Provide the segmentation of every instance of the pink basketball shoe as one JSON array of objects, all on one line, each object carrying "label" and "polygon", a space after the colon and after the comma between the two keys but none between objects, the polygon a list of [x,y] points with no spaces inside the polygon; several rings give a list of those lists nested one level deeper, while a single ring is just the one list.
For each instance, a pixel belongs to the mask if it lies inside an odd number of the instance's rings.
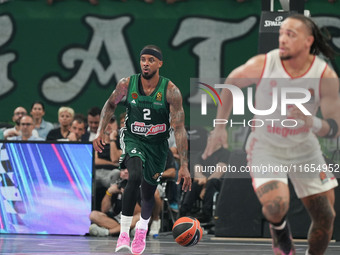
[{"label": "pink basketball shoe", "polygon": [[142,254],[145,249],[146,243],[146,238],[147,230],[137,228],[135,234],[134,239],[131,244],[131,252],[134,254]]},{"label": "pink basketball shoe", "polygon": [[129,250],[130,251],[131,251],[130,248],[130,238],[127,233],[124,232],[120,234],[118,239],[117,242],[116,248],[115,252],[121,251],[120,250],[125,248]]}]

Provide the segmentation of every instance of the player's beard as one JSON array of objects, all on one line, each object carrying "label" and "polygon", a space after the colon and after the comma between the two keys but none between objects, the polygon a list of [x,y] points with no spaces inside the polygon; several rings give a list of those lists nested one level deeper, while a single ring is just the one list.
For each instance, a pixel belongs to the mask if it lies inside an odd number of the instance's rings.
[{"label": "player's beard", "polygon": [[293,57],[291,55],[287,55],[285,56],[280,56],[280,59],[283,60],[289,60]]},{"label": "player's beard", "polygon": [[142,77],[147,80],[149,80],[156,74],[157,70],[153,72],[148,74],[147,75],[142,72]]}]

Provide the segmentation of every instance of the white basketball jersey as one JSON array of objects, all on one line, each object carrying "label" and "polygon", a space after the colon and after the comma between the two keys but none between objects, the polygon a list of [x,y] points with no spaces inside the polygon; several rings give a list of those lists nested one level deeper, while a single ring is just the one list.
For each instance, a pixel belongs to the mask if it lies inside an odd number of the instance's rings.
[{"label": "white basketball jersey", "polygon": [[[264,70],[261,80],[257,85],[255,97],[255,109],[262,110],[275,109],[271,107],[276,99],[277,105],[276,110],[268,115],[255,114],[254,119],[253,126],[257,126],[253,130],[255,136],[275,146],[286,148],[295,146],[310,138],[315,139],[314,134],[299,121],[297,125],[295,121],[289,119],[289,108],[293,106],[289,104],[280,105],[283,101],[287,104],[287,101],[281,99],[281,97],[289,99],[298,99],[305,98],[308,90],[311,95],[311,99],[302,105],[313,115],[316,114],[319,106],[320,98],[320,80],[327,66],[326,62],[316,55],[311,65],[307,71],[299,77],[293,78],[286,71],[279,56],[279,50],[275,49],[267,53]],[[301,92],[294,92],[294,88],[302,88],[305,93]],[[287,115],[282,115],[285,109]],[[259,125],[264,122],[263,126]]]}]

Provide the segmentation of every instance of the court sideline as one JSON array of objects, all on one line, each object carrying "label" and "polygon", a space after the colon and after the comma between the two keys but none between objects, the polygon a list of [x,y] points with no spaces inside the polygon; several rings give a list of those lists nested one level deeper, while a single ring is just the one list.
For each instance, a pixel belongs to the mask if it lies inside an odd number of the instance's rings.
[{"label": "court sideline", "polygon": [[[131,254],[128,252],[114,253],[117,237],[102,237],[80,236],[41,235],[22,235],[0,234],[0,250],[2,255],[23,255],[27,254],[36,255],[70,255],[72,254],[76,255]],[[181,247],[173,241],[172,235],[164,233],[157,238],[148,238],[147,247],[143,254],[174,255],[182,254],[191,255],[219,255],[223,254],[252,255],[272,255],[271,244],[269,239],[240,239],[232,238],[228,239],[222,238],[216,238],[211,235],[204,235],[200,243],[193,247]],[[325,255],[336,255],[340,254],[340,242],[332,241]],[[296,247],[297,254],[304,255],[307,246],[306,241],[301,241],[297,240]]]}]

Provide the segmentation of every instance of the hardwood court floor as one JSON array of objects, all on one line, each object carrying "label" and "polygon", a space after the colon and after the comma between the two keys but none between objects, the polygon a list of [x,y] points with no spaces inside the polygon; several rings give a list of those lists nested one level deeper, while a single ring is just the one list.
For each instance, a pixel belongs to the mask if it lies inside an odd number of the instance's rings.
[{"label": "hardwood court floor", "polygon": [[[28,254],[33,255],[76,255],[131,254],[127,252],[114,253],[117,237],[101,237],[79,236],[26,235],[18,235],[0,234],[0,254],[5,255],[11,254],[22,255]],[[147,245],[144,255],[152,254],[163,255],[178,255],[182,254],[191,255],[219,255],[223,254],[238,255],[272,255],[271,244],[269,240],[265,239],[261,240],[251,239],[221,239],[209,235],[205,235],[199,244],[193,247],[182,247],[175,243],[171,235],[163,234],[157,238],[148,238]],[[340,255],[340,242],[332,242],[327,250],[326,255]],[[305,241],[297,241],[296,246],[297,254],[304,255],[307,246]]]}]

